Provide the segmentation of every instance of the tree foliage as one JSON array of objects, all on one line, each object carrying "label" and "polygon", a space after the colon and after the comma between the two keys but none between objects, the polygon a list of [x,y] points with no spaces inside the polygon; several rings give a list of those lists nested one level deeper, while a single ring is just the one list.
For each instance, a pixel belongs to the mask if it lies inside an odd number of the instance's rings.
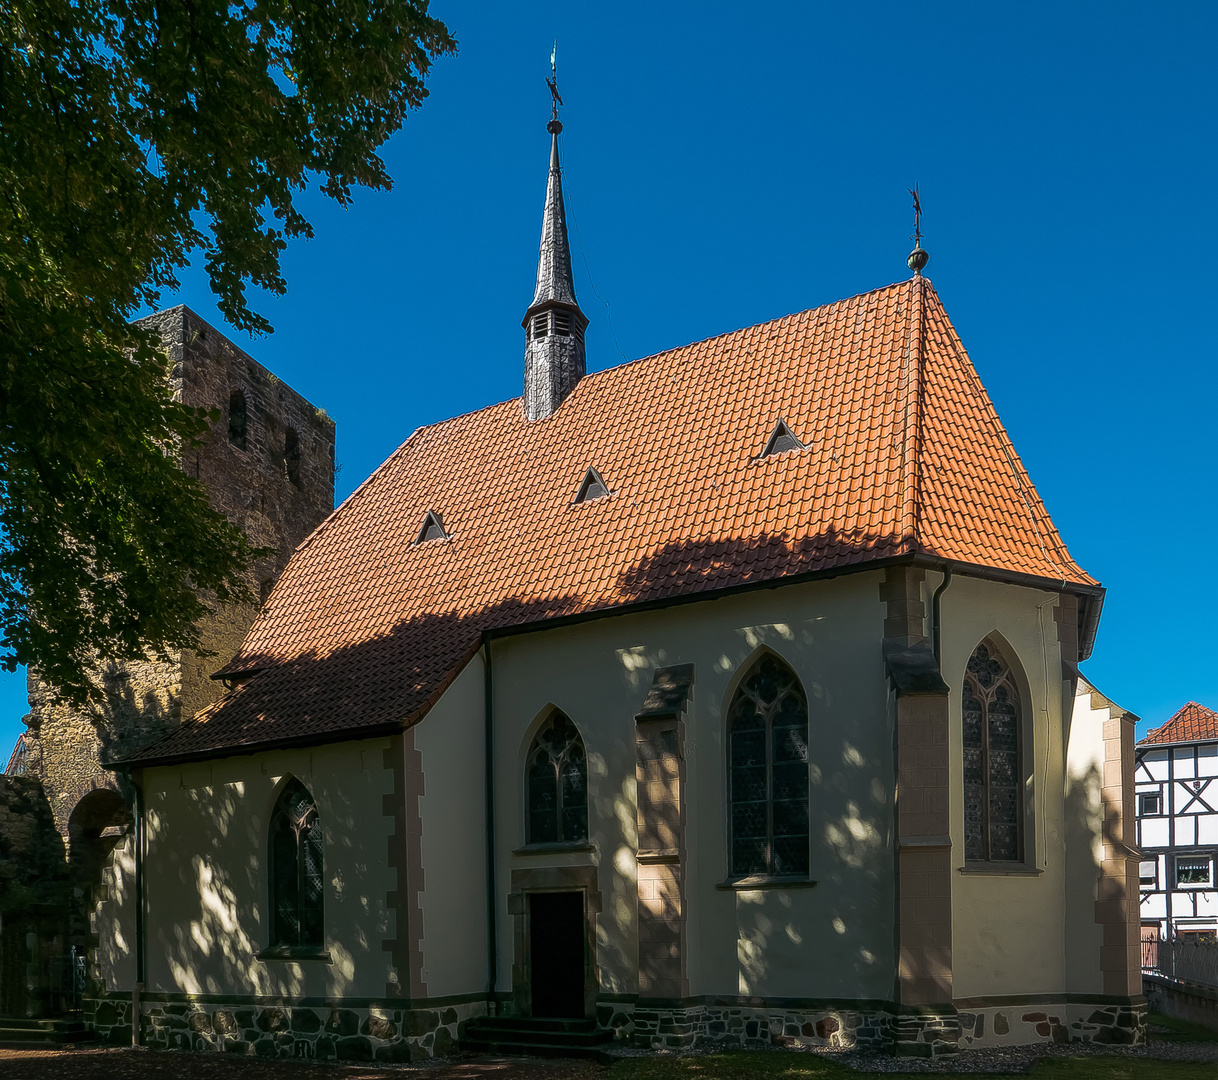
[{"label": "tree foliage", "polygon": [[245,573],[252,553],[243,533],[210,507],[205,490],[178,467],[182,452],[206,437],[211,418],[172,400],[166,384],[166,362],[153,332],[129,321],[142,307],[155,307],[193,252],[201,252],[222,312],[238,328],[261,333],[271,328],[248,304],[248,285],[279,294],[286,290],[278,261],[288,239],[312,233],[293,200],[310,182],[343,205],[357,186],[385,189],[392,183],[376,150],[426,97],[424,80],[435,57],[456,48],[446,26],[428,14],[427,0],[250,0],[218,5],[182,0],[8,0],[0,6],[0,593],[0,642],[7,667],[30,663],[63,695],[79,704],[96,695],[89,673],[96,661],[129,660],[198,646],[196,624],[207,608],[199,592],[222,602],[251,600]]}]

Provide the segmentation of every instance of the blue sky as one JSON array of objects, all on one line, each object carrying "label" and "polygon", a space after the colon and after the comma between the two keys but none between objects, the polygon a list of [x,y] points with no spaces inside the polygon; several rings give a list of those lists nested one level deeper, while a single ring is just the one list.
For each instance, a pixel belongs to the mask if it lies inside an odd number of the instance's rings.
[{"label": "blue sky", "polygon": [[[556,36],[564,101],[564,179],[580,301],[589,316],[588,365],[594,370],[901,280],[912,224],[906,187],[921,183],[930,276],[1073,556],[1109,589],[1095,651],[1083,671],[1104,693],[1156,726],[1191,698],[1218,708],[1218,666],[1213,662],[1205,551],[1218,528],[1213,417],[1218,246],[1213,178],[1218,171],[1212,48],[1218,29],[1215,5],[989,3],[532,5],[434,3],[462,46],[433,70],[430,98],[383,150],[397,185],[391,193],[362,193],[346,212],[311,193],[301,201],[317,238],[291,244],[283,261],[290,292],[260,303],[277,332],[254,341],[223,326],[201,271],[191,270],[164,306],[185,301],[338,421],[339,498],[344,497],[416,427],[520,394],[523,342],[520,320],[531,296],[548,152],[548,55]],[[0,680],[0,745],[11,746],[26,710],[23,676]]]}]

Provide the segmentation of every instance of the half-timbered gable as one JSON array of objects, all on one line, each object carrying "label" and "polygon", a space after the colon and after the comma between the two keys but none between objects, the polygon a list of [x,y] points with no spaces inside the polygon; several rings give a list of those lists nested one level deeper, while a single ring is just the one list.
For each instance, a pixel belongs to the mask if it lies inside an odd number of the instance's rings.
[{"label": "half-timbered gable", "polygon": [[1142,852],[1139,873],[1142,924],[1167,939],[1188,936],[1214,938],[1218,930],[1218,712],[1189,701],[1163,726],[1150,732],[1136,747],[1137,845]]}]

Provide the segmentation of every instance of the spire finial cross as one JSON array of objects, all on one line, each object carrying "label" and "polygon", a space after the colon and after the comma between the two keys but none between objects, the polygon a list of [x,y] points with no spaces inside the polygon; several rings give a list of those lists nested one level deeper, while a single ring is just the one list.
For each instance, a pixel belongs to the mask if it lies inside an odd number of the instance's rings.
[{"label": "spire finial cross", "polygon": [[920,220],[922,213],[920,202],[919,186],[916,182],[913,188],[908,189],[913,202],[914,218],[914,233],[910,236],[915,242],[914,249],[907,258],[907,265],[913,272],[916,277],[920,277],[922,272],[929,260],[929,255],[921,246],[922,234],[920,228]]},{"label": "spire finial cross", "polygon": [[920,219],[922,212],[920,204],[919,191],[919,186],[915,182],[914,188],[908,189],[912,200],[914,215],[915,232],[910,238],[915,240],[916,245],[920,246],[921,235],[920,226]]},{"label": "spire finial cross", "polygon": [[558,108],[564,104],[557,87],[557,77],[556,60],[557,44],[555,39],[550,59],[552,77],[546,79],[553,100],[552,109],[552,122],[558,122]]}]

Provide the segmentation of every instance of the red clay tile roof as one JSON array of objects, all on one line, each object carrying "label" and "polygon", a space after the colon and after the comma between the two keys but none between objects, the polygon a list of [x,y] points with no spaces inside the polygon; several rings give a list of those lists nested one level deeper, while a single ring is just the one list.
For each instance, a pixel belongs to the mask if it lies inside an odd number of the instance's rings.
[{"label": "red clay tile roof", "polygon": [[[842,568],[918,553],[1058,582],[1095,586],[1065,550],[929,281],[915,279],[586,376],[552,417],[529,423],[518,398],[418,430],[300,547],[226,673],[261,671],[134,760],[162,759],[407,724],[423,716],[478,647],[484,630]],[[807,448],[759,459],[780,417]],[[613,495],[572,506],[588,467],[597,468]],[[437,511],[452,539],[414,544],[428,510]]]},{"label": "red clay tile roof", "polygon": [[1188,702],[1170,719],[1164,725],[1149,732],[1137,745],[1173,743],[1212,740],[1218,740],[1218,713],[1195,702]]}]

